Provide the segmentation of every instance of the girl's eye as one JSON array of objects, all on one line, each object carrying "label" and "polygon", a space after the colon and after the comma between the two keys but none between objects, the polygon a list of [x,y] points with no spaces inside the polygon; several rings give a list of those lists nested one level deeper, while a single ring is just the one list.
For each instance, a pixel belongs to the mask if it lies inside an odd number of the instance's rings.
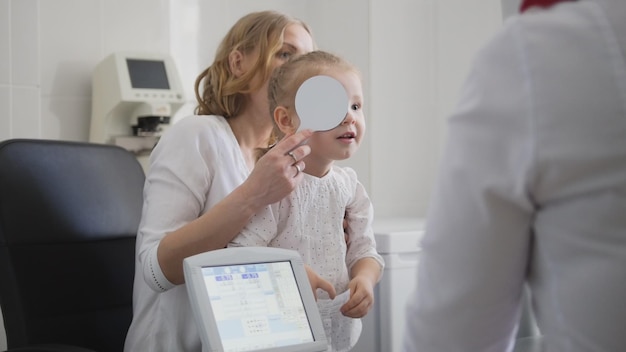
[{"label": "girl's eye", "polygon": [[360,104],[355,104],[357,103],[351,105],[351,110],[354,110],[355,111],[360,109]]}]

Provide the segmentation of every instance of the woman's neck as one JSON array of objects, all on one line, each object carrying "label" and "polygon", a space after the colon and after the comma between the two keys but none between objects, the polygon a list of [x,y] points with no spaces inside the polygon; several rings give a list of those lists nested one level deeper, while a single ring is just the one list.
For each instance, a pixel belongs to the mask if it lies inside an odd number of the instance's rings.
[{"label": "woman's neck", "polygon": [[271,122],[267,124],[268,116],[267,116],[262,119],[250,114],[243,113],[235,117],[228,118],[227,120],[238,143],[249,169],[251,170],[256,162],[256,149],[259,148],[266,147],[272,128]]}]

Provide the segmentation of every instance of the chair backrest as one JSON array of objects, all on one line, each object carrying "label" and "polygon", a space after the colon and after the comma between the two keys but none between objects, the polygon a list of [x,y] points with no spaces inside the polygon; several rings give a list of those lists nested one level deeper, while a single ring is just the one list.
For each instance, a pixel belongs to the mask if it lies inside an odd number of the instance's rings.
[{"label": "chair backrest", "polygon": [[132,300],[135,240],[141,213],[144,172],[133,154],[117,146],[63,141],[14,139],[0,143],[0,299],[9,349],[38,344],[61,344],[78,346],[100,351],[121,351],[132,316]]}]

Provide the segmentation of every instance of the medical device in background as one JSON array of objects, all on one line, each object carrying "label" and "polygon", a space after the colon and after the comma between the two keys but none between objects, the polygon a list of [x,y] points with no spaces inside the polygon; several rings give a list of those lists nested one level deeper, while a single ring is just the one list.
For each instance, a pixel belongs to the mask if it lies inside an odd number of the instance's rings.
[{"label": "medical device in background", "polygon": [[167,54],[116,52],[108,56],[95,67],[92,79],[92,115],[89,141],[95,143],[115,144],[135,153],[145,170],[146,169],[147,157],[168,125],[173,114],[182,107],[185,102],[184,93],[179,74],[172,58]]},{"label": "medical device in background", "polygon": [[400,352],[405,332],[405,315],[406,305],[414,291],[421,248],[420,242],[424,234],[425,220],[418,218],[393,218],[389,219],[376,219],[373,224],[378,253],[385,259],[385,267],[382,279],[375,288],[375,305],[362,320],[363,328],[360,338],[353,351],[366,352]]}]

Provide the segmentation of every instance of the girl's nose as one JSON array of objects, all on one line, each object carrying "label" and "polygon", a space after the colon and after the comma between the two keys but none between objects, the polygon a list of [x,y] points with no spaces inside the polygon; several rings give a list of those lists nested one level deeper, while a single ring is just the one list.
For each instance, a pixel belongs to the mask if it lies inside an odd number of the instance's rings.
[{"label": "girl's nose", "polygon": [[351,110],[350,109],[346,115],[346,116],[342,122],[343,125],[352,124],[356,123],[355,122],[355,119],[353,115]]}]

